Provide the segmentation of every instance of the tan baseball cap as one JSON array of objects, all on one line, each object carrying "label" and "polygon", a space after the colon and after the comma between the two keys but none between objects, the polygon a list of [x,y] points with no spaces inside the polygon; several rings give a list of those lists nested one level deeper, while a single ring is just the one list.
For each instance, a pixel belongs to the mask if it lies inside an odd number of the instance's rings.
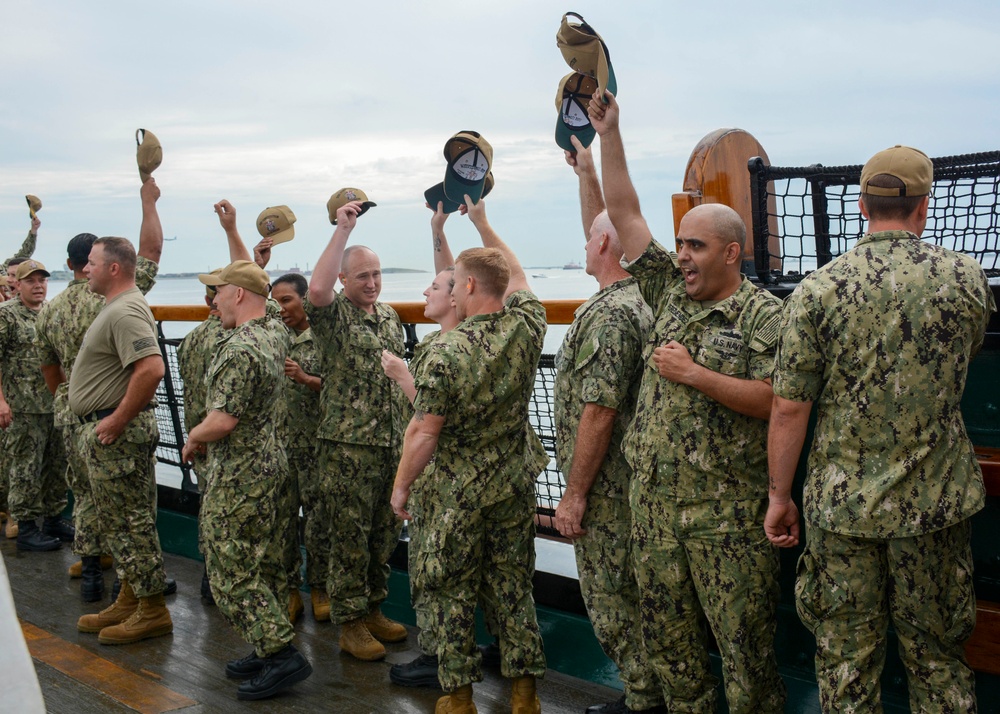
[{"label": "tan baseball cap", "polygon": [[30,275],[36,272],[42,272],[46,277],[50,277],[50,274],[42,263],[34,260],[28,260],[18,264],[15,274],[15,278],[20,281],[25,279]]},{"label": "tan baseball cap", "polygon": [[479,132],[464,130],[453,135],[445,144],[444,155],[448,163],[443,184],[444,191],[448,198],[457,203],[464,203],[464,195],[468,195],[474,204],[485,194],[486,178],[491,172],[493,156],[493,147]]},{"label": "tan baseball cap", "polygon": [[[211,285],[206,285],[206,297],[214,298],[217,291],[217,286]],[[211,271],[210,275],[216,276],[220,274],[223,268],[221,268]]]},{"label": "tan baseball cap", "polygon": [[29,211],[30,216],[33,220],[36,216],[36,213],[42,209],[42,201],[36,196],[29,194],[25,196]]},{"label": "tan baseball cap", "polygon": [[290,241],[294,238],[294,229],[293,225],[296,221],[296,216],[288,206],[282,205],[266,208],[260,213],[257,219],[257,228],[260,235],[265,238],[270,238],[275,245]]},{"label": "tan baseball cap", "polygon": [[359,189],[350,187],[340,189],[331,196],[327,203],[328,214],[331,224],[337,225],[337,220],[336,216],[337,210],[349,202],[354,201],[361,201],[362,207],[359,216],[364,214],[370,208],[378,205],[374,202],[369,200],[365,192]]},{"label": "tan baseball cap", "polygon": [[[557,45],[570,68],[597,80],[597,91],[602,98],[605,89],[617,97],[617,83],[607,47],[600,35],[578,13],[568,12],[563,16],[561,24],[556,36]],[[580,22],[572,22],[570,18],[574,18]]]},{"label": "tan baseball cap", "polygon": [[[924,196],[931,193],[933,178],[933,166],[931,160],[921,150],[901,145],[897,145],[876,154],[864,165],[861,175],[861,191],[866,194],[878,196]],[[895,177],[904,183],[904,188],[886,188],[869,185],[870,180],[879,175],[887,175]]]},{"label": "tan baseball cap", "polygon": [[253,261],[239,260],[231,263],[217,273],[205,274],[199,274],[198,278],[204,284],[209,286],[236,285],[256,294],[267,297],[270,291],[269,275]]},{"label": "tan baseball cap", "polygon": [[9,284],[8,279],[6,275],[0,275],[0,287],[8,287]]},{"label": "tan baseball cap", "polygon": [[160,166],[162,159],[162,148],[158,139],[151,131],[140,128],[136,132],[137,151],[136,155],[140,178],[143,184],[149,179],[153,171]]}]

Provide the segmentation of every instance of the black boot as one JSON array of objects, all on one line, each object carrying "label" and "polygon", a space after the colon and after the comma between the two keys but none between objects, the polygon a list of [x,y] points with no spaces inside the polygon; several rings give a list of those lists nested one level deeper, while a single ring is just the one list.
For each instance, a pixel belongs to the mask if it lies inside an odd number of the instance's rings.
[{"label": "black boot", "polygon": [[225,673],[228,678],[245,680],[257,675],[265,665],[268,659],[258,657],[255,650],[248,655],[242,658],[227,662]]},{"label": "black boot", "polygon": [[101,565],[101,556],[82,556],[81,594],[84,602],[94,602],[100,600],[103,596],[105,587],[104,582],[103,571]]},{"label": "black boot", "polygon": [[59,539],[60,541],[69,543],[73,542],[75,535],[75,527],[68,521],[57,515],[58,516],[46,516],[43,521],[42,532],[46,535]]},{"label": "black boot", "polygon": [[201,599],[208,605],[215,605],[214,595],[212,594],[206,567],[203,572],[203,575],[201,583]]},{"label": "black boot", "polygon": [[440,685],[438,677],[438,656],[422,654],[410,662],[393,665],[390,669],[390,680],[395,684],[408,687],[420,687],[440,689]]},{"label": "black boot", "polygon": [[61,548],[62,543],[58,538],[52,537],[45,534],[40,530],[34,520],[26,520],[19,522],[19,533],[17,537],[17,549],[20,551],[52,551]]},{"label": "black boot", "polygon": [[270,697],[300,681],[304,680],[312,674],[312,667],[302,654],[298,652],[294,646],[289,644],[282,650],[266,658],[264,665],[258,674],[251,679],[240,684],[237,693],[237,699],[242,700],[256,700]]}]

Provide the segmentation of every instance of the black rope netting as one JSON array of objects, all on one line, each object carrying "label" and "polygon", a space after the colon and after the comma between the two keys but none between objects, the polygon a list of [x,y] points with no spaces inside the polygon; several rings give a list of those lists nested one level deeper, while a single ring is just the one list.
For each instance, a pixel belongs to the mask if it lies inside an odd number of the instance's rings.
[{"label": "black rope netting", "polygon": [[[755,265],[758,278],[764,283],[793,282],[852,248],[864,233],[864,223],[858,205],[862,165],[827,167],[819,165],[795,168],[767,166],[760,157],[750,160],[752,213]],[[934,182],[927,223],[922,239],[976,257],[991,278],[1000,276],[1000,222],[996,199],[1000,191],[1000,151],[931,159],[934,165]]]}]

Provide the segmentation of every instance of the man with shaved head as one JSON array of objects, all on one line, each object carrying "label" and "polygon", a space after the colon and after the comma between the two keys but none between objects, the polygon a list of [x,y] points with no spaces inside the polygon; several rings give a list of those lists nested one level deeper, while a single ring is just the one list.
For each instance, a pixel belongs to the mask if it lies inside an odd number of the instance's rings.
[{"label": "man with shaved head", "polygon": [[[331,523],[331,545],[327,587],[331,621],[341,625],[340,648],[361,660],[375,661],[386,656],[382,642],[397,642],[406,638],[406,628],[385,618],[379,607],[388,595],[389,558],[398,540],[400,526],[390,506],[390,496],[409,409],[405,396],[384,373],[381,365],[383,349],[401,358],[404,350],[402,326],[395,310],[377,301],[381,290],[381,269],[378,256],[366,246],[346,245],[364,206],[354,200],[337,209],[336,230],[313,270],[306,309],[320,361],[323,384],[321,393],[322,415],[316,434],[319,441],[319,494]],[[338,277],[344,288],[339,294],[333,291]]]},{"label": "man with shaved head", "polygon": [[589,102],[590,119],[601,137],[603,183],[609,216],[617,231],[626,262],[654,316],[655,326],[643,352],[643,372],[635,416],[623,446],[634,473],[630,495],[633,519],[634,560],[640,595],[640,617],[647,658],[659,676],[665,700],[677,711],[715,712],[716,679],[711,675],[703,623],[707,621],[720,648],[728,707],[733,714],[783,712],[785,691],[774,656],[775,614],[778,596],[778,554],[761,531],[768,502],[766,440],[772,393],[770,381],[782,305],[775,297],[753,285],[739,272],[747,230],[734,210],[718,203],[697,206],[682,217],[673,255],[652,238],[627,170],[615,98],[608,93]]},{"label": "man with shaved head", "polygon": [[596,279],[601,289],[579,308],[556,356],[555,411],[557,461],[567,485],[554,516],[559,533],[573,540],[582,595],[601,646],[618,667],[625,692],[617,701],[589,707],[590,714],[612,714],[616,712],[666,712],[658,679],[646,661],[638,620],[638,589],[631,561],[631,517],[628,496],[632,472],[622,453],[622,441],[634,413],[641,374],[641,354],[652,325],[652,315],[641,294],[636,280],[621,267],[622,248],[615,228],[608,216],[591,152],[571,136],[577,151],[565,153],[578,178],[585,237],[586,271]]}]

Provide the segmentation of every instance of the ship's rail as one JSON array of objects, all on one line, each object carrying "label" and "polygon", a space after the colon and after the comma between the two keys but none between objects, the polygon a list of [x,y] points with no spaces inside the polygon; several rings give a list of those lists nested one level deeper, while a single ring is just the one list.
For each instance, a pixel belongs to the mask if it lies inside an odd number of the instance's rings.
[{"label": "ship's rail", "polygon": [[[159,343],[166,367],[165,375],[157,391],[158,406],[155,412],[161,436],[156,456],[160,462],[178,468],[182,474],[181,491],[192,496],[198,493],[196,480],[189,465],[182,462],[180,453],[187,436],[184,426],[183,381],[179,373],[176,351],[181,339],[165,337],[163,322],[199,322],[206,318],[209,310],[202,306],[153,306],[152,310],[158,326]],[[553,393],[555,378],[554,355],[543,354],[539,363],[529,409],[529,418],[549,456],[549,463],[536,480],[537,521],[539,534],[554,536],[558,534],[552,524],[552,517],[564,490],[565,482],[555,462],[555,428],[553,412]],[[424,302],[388,303],[396,310],[404,324],[406,339],[406,359],[410,358],[417,341],[416,325],[431,323],[423,316]],[[545,300],[548,324],[570,325],[575,310],[582,304],[583,300]]]},{"label": "ship's rail", "polygon": [[[769,166],[765,158],[753,157],[749,161],[754,263],[758,277],[763,283],[794,282],[852,248],[864,234],[864,222],[858,206],[862,165],[825,167],[819,164],[806,167]],[[922,237],[937,244],[976,257],[990,277],[1000,277],[1000,210],[996,201],[1000,191],[1000,151],[934,158],[934,180],[927,225]]]}]

